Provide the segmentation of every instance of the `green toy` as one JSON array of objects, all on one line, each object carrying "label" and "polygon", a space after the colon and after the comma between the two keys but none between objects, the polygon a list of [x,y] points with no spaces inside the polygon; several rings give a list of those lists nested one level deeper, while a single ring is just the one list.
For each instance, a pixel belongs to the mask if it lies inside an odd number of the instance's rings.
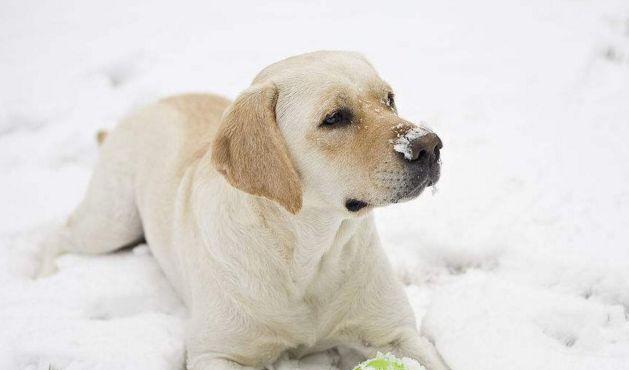
[{"label": "green toy", "polygon": [[416,361],[408,358],[399,359],[389,353],[387,354],[378,353],[376,357],[368,360],[355,367],[354,370],[424,370],[426,369]]}]

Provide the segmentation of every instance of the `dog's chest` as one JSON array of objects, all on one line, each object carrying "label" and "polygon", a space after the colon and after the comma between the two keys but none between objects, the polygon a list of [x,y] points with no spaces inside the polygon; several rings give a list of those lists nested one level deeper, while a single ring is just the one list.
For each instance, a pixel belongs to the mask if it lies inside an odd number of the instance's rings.
[{"label": "dog's chest", "polygon": [[[325,289],[321,286],[321,290],[326,290],[326,294],[307,294],[299,299],[287,303],[286,310],[282,321],[283,331],[288,332],[293,348],[312,348],[323,342],[330,340],[336,327],[340,326],[345,314],[342,309],[344,305],[339,302],[346,293],[341,290],[331,288]],[[335,294],[327,294],[330,292],[335,292]]]},{"label": "dog's chest", "polygon": [[335,329],[341,326],[353,295],[351,290],[352,268],[355,258],[354,254],[355,246],[346,241],[334,246],[317,258],[317,262],[306,266],[302,265],[295,283],[298,294],[291,297],[287,305],[287,316],[296,317],[298,322],[290,328],[305,347],[311,347],[333,336]]}]

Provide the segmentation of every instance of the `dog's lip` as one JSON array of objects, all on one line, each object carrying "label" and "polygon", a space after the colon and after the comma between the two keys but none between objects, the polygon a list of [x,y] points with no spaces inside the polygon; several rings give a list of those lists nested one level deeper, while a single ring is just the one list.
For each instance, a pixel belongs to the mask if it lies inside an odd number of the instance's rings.
[{"label": "dog's lip", "polygon": [[437,161],[436,166],[430,167],[430,174],[415,177],[415,181],[420,181],[413,187],[404,193],[396,193],[397,197],[393,197],[382,199],[373,199],[372,197],[370,202],[365,201],[355,198],[347,198],[344,205],[347,210],[353,213],[357,213],[362,210],[368,208],[386,206],[392,204],[400,203],[412,200],[416,198],[427,188],[436,185],[440,179],[440,163]]},{"label": "dog's lip", "polygon": [[401,197],[395,202],[397,203],[407,201],[417,198],[423,191],[425,188],[429,186],[427,182],[422,182]]},{"label": "dog's lip", "polygon": [[348,211],[353,212],[357,212],[369,206],[369,203],[359,200],[352,198],[348,198],[345,203],[345,207]]},{"label": "dog's lip", "polygon": [[394,202],[397,203],[407,201],[417,198],[426,188],[436,185],[439,180],[440,176],[438,175],[434,175],[428,177],[419,183],[413,188],[397,200]]}]

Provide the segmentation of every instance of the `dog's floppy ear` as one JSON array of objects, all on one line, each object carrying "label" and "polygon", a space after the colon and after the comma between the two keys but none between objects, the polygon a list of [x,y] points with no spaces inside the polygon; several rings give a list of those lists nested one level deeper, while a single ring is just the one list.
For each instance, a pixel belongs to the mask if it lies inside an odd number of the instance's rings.
[{"label": "dog's floppy ear", "polygon": [[275,109],[278,94],[276,86],[270,83],[255,85],[243,92],[225,112],[212,149],[212,162],[215,167],[234,187],[251,194],[264,197],[277,202],[290,212],[296,214],[302,207],[302,189],[300,180],[290,158],[284,139],[276,122]]}]

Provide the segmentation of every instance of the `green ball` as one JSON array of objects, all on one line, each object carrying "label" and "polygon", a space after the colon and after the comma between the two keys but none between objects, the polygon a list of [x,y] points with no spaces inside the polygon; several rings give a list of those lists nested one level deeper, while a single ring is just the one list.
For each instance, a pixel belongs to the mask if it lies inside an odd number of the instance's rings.
[{"label": "green ball", "polygon": [[[391,354],[384,354],[378,353],[377,358],[370,359],[360,364],[353,369],[356,370],[414,370],[425,369],[414,360],[406,359],[402,360],[397,358]],[[407,366],[408,363],[411,366]]]}]

